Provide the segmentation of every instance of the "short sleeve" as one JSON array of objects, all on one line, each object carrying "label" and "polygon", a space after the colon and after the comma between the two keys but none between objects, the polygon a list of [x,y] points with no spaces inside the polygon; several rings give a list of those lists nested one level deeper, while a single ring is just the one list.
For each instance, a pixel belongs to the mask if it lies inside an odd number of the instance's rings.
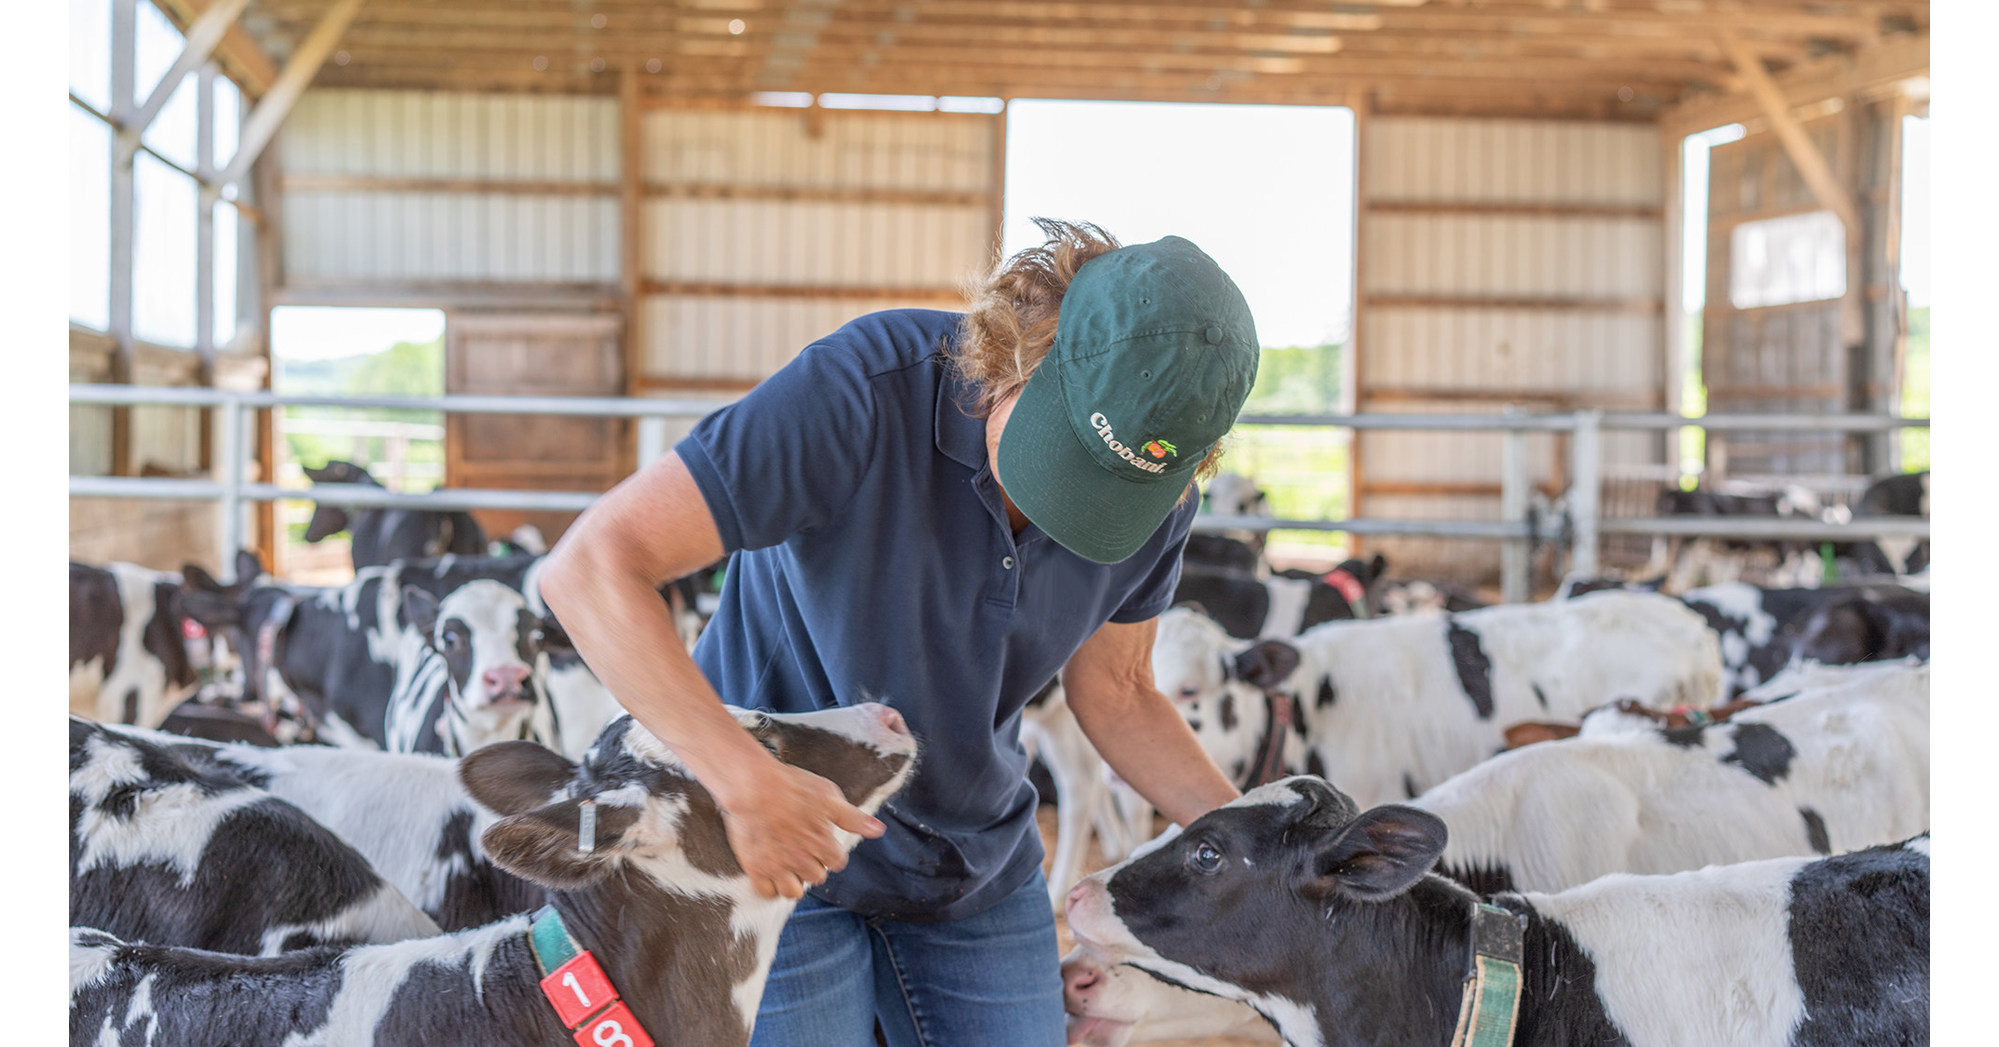
[{"label": "short sleeve", "polygon": [[[1190,496],[1175,508],[1161,525],[1160,533],[1166,537],[1154,565],[1134,592],[1110,618],[1111,622],[1126,624],[1147,621],[1158,616],[1171,606],[1181,572],[1182,554],[1193,520],[1199,508],[1199,498]],[[1155,543],[1149,542],[1147,548],[1153,548]]]},{"label": "short sleeve", "polygon": [[675,448],[699,487],[727,551],[768,547],[835,519],[854,498],[872,461],[876,421],[872,385],[857,353],[838,344],[816,343],[737,402],[704,417]]}]

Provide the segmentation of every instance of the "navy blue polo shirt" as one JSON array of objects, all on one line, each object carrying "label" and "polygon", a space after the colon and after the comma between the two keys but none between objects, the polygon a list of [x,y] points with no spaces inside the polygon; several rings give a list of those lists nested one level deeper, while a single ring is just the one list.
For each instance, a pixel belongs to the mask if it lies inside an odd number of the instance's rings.
[{"label": "navy blue polo shirt", "polygon": [[739,401],[704,418],[676,448],[698,485],[726,548],[734,553],[718,608],[695,648],[694,659],[725,702],[780,712],[802,712],[873,700],[898,708],[921,743],[918,768],[910,783],[879,812],[886,836],[860,842],[847,867],[812,892],[823,900],[867,916],[936,921],[975,914],[1013,893],[1038,869],[1042,852],[1018,729],[1023,706],[1103,623],[1148,621],[1169,607],[1197,500],[1188,497],[1136,555],[1119,564],[1099,565],[1066,550],[1031,524],[1015,538],[986,455],[983,420],[968,414],[970,387],[947,366],[943,350],[957,338],[961,314],[908,308],[864,315],[817,342]]}]

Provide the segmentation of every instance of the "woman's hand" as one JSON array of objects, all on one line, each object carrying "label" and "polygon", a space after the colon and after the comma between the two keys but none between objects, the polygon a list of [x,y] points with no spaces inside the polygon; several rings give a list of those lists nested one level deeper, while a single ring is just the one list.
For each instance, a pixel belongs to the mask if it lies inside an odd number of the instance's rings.
[{"label": "woman's hand", "polygon": [[721,808],[729,845],[755,890],[764,897],[801,898],[806,887],[822,883],[830,874],[845,867],[848,855],[833,833],[836,827],[871,839],[882,836],[885,825],[847,802],[835,783],[761,753],[724,770],[717,767],[700,776]]}]

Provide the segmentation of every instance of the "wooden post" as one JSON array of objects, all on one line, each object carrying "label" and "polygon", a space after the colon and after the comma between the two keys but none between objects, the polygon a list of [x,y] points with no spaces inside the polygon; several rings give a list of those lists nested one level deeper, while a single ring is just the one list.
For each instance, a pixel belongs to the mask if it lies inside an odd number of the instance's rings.
[{"label": "wooden post", "polygon": [[[138,146],[138,135],[128,130],[134,106],[136,47],[136,0],[111,0],[111,94],[109,115],[114,128],[110,184],[110,233],[108,326],[115,348],[111,380],[131,383],[136,366],[133,340],[135,187],[134,162]],[[112,475],[132,475],[131,407],[113,407],[111,411]]]},{"label": "wooden post", "polygon": [[221,186],[241,182],[337,43],[365,0],[337,0],[301,44],[269,90],[259,101],[242,128],[237,152],[216,179]]},{"label": "wooden post", "polygon": [[[1365,285],[1361,274],[1366,261],[1366,236],[1368,197],[1365,157],[1372,114],[1372,89],[1363,89],[1355,93],[1351,101],[1354,118],[1353,178],[1354,202],[1352,221],[1354,244],[1352,259],[1350,330],[1344,353],[1344,395],[1354,413],[1365,412],[1363,382],[1364,370],[1361,359],[1365,305]],[[1349,431],[1349,518],[1363,517],[1365,470],[1362,460],[1364,433],[1358,429]],[[1364,537],[1356,535],[1350,537],[1352,557],[1362,557]]]}]

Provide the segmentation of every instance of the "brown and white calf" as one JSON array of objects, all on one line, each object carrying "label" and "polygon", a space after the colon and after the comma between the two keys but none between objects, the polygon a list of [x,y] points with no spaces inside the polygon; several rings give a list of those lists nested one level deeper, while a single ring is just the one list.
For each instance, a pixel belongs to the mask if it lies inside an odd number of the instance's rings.
[{"label": "brown and white calf", "polygon": [[1628,1044],[1632,1047],[1806,1047],[1850,1043],[1928,1043],[1929,838],[1823,858],[1776,858],[1659,876],[1612,875],[1557,893],[1500,894],[1488,904],[1461,884],[1427,872],[1446,848],[1446,828],[1434,815],[1400,804],[1361,809],[1321,779],[1300,777],[1265,786],[1197,820],[1174,840],[1079,883],[1069,901],[1069,924],[1082,948],[1165,981],[1250,1005],[1293,1047],[1430,1047],[1452,1041],[1472,966],[1475,923],[1501,925],[1519,952],[1514,1045]]},{"label": "brown and white calf", "polygon": [[[71,929],[70,1025],[73,1045],[135,1040],[161,1047],[208,1045],[223,1028],[240,1042],[345,1045],[432,1042],[539,1045],[570,1042],[572,1029],[606,1047],[646,1042],[740,1047],[747,1044],[779,932],[796,902],[759,897],[733,858],[716,804],[670,749],[628,719],[609,727],[580,766],[547,749],[520,741],[490,746],[463,759],[459,772],[475,799],[503,816],[482,834],[486,848],[502,866],[550,888],[550,904],[534,916],[513,916],[477,929],[391,945],[307,950],[267,960],[123,942],[97,929]],[[898,714],[873,703],[792,716],[742,713],[740,722],[782,760],[835,781],[849,801],[871,813],[907,779],[917,746]],[[530,942],[533,927],[554,920],[600,965],[607,987],[586,977],[555,983]],[[589,1010],[568,1021],[554,1009],[567,992],[586,999]],[[627,1010],[604,1010],[607,988]],[[849,849],[859,838],[839,833]]]},{"label": "brown and white calf", "polygon": [[170,735],[102,726],[72,715],[70,722],[70,921],[155,943],[265,956],[311,945],[390,942],[436,934],[439,928],[338,836],[293,806],[200,760],[183,760]]}]

